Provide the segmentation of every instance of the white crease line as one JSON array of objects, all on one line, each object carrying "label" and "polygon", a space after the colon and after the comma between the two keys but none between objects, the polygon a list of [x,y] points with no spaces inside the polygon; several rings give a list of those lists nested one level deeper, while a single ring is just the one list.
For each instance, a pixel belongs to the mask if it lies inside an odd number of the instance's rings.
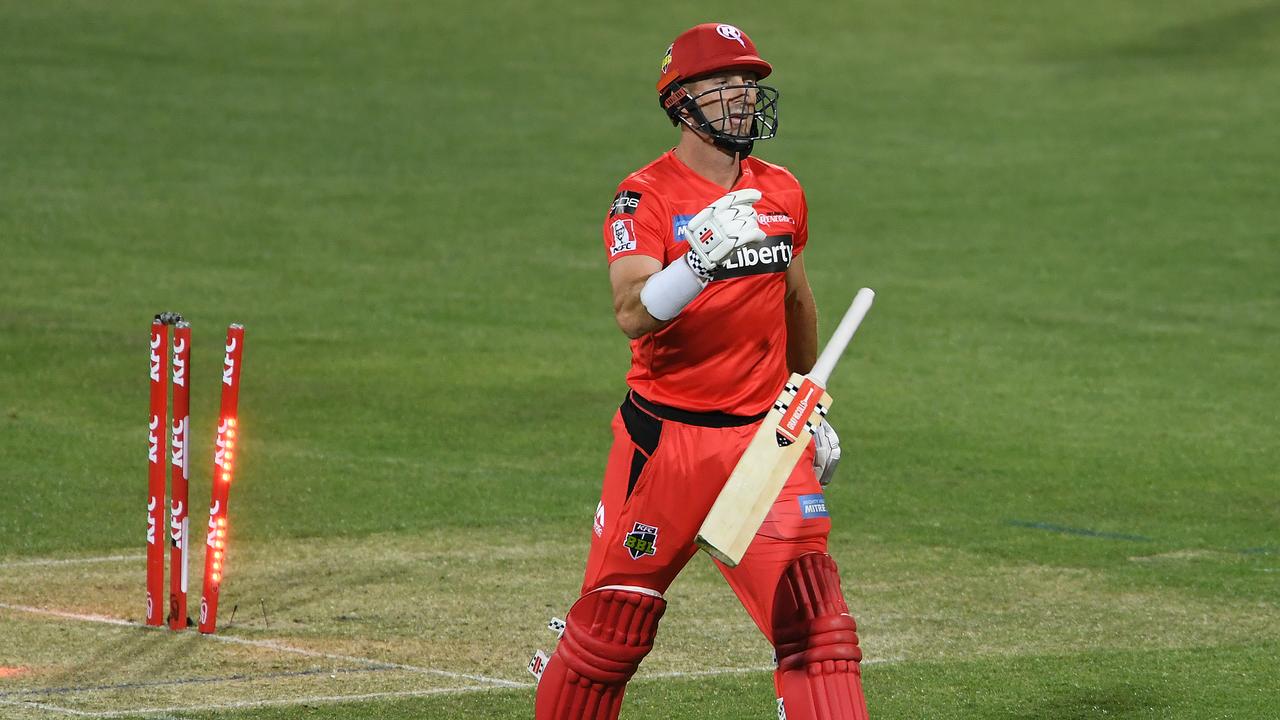
[{"label": "white crease line", "polygon": [[[170,713],[296,705],[310,703],[342,703],[386,698],[417,697],[455,693],[489,692],[504,689],[528,689],[536,686],[531,683],[520,683],[501,679],[398,664],[351,656],[337,655],[288,646],[270,641],[259,641],[214,635],[202,636],[212,640],[256,646],[279,651],[393,668],[423,673],[478,680],[489,685],[331,696],[322,696],[178,707],[141,709],[92,713],[53,706],[41,706],[53,711],[78,716],[97,718],[115,718],[133,715],[161,715]],[[674,671],[641,675],[633,679],[639,682],[661,679],[679,679],[767,672],[771,672],[776,668],[772,665],[744,668],[724,668],[701,671]],[[120,626],[148,628],[142,624],[103,616],[78,614],[0,603],[0,608],[77,620],[105,623]],[[862,665],[897,662],[900,657],[862,660]],[[0,704],[19,705],[36,705],[40,704],[0,700]]]},{"label": "white crease line", "polygon": [[87,564],[145,560],[145,555],[138,555],[122,555],[95,557],[58,559],[38,559],[0,562],[0,569],[24,567],[55,566],[60,565]]},{"label": "white crease line", "polygon": [[[318,696],[213,704],[158,708],[143,708],[128,710],[95,712],[65,711],[72,715],[103,719],[125,717],[133,715],[162,715],[168,713],[212,711],[302,705],[310,703],[342,703],[395,698],[422,697],[445,694],[461,694],[499,691],[507,689],[490,685],[472,685],[456,687],[343,695]],[[773,670],[773,665],[748,668],[724,668],[702,671],[674,671],[635,677],[634,682],[658,679],[678,679],[769,672]],[[879,660],[868,660],[863,663],[894,662],[894,658]]]},{"label": "white crease line", "polygon": [[328,696],[317,696],[211,704],[160,708],[145,708],[87,713],[76,711],[76,714],[94,718],[115,718],[139,715],[153,715],[169,713],[211,711],[299,705],[311,703],[341,703],[394,698],[421,697],[444,694],[480,692],[490,692],[504,689],[492,686],[463,686],[457,687]]},{"label": "white crease line", "polygon": [[[423,697],[446,694],[460,694],[501,691],[507,689],[526,689],[534,686],[530,684],[509,683],[513,687],[499,687],[492,685],[476,685],[455,687],[345,695],[298,697],[292,698],[158,708],[144,708],[115,711],[87,712],[51,706],[45,706],[51,710],[77,716],[104,719],[126,717],[133,715],[163,715],[169,713],[195,712],[303,705],[310,703],[342,703],[394,698]],[[701,671],[674,671],[637,676],[633,681],[638,682],[660,679],[677,679],[770,672],[774,670],[774,665],[745,668],[724,668]],[[898,658],[866,659],[863,664],[896,662]],[[23,705],[36,703],[23,703],[0,700],[0,704]]]},{"label": "white crease line", "polygon": [[[740,668],[717,668],[701,671],[672,671],[638,675],[633,678],[633,682],[661,679],[679,679],[718,676],[755,673],[760,672],[772,672],[776,669],[775,665]],[[901,658],[874,658],[861,661],[861,665],[877,664],[898,662]]]},{"label": "white crease line", "polygon": [[77,710],[39,702],[27,701],[0,700],[0,705],[6,705],[10,706],[32,708],[45,711],[80,717],[97,717],[94,713]]},{"label": "white crease line", "polygon": [[505,687],[517,688],[532,687],[532,683],[523,683],[480,675],[461,673],[374,660],[366,658],[320,652],[284,645],[268,640],[255,640],[225,636],[209,635],[209,639],[232,643],[250,645],[285,652],[344,661],[375,665],[381,667],[388,667],[418,673],[437,675],[457,679],[468,679]]},{"label": "white crease line", "polygon": [[744,668],[720,668],[701,671],[674,671],[637,675],[632,681],[643,681],[661,679],[677,679],[753,673],[760,672],[773,672],[775,665]]},{"label": "white crease line", "polygon": [[[106,717],[100,713],[86,710],[75,710],[71,707],[63,707],[56,705],[50,705],[46,702],[32,702],[0,700],[0,705],[8,705],[16,707],[26,707],[47,712],[57,712],[62,715],[69,715],[75,717]],[[178,717],[156,714],[156,720],[183,720]],[[119,715],[111,715],[111,717],[119,717]]]},{"label": "white crease line", "polygon": [[79,614],[5,603],[0,603],[0,609],[5,609],[60,618],[130,627],[148,627],[141,624],[124,620],[97,615],[87,614]]},{"label": "white crease line", "polygon": [[[254,640],[213,634],[199,636],[207,640],[258,647],[275,651],[381,667],[387,667],[417,673],[482,682],[501,687],[522,688],[532,687],[532,683],[523,683],[480,675],[461,673],[377,660],[361,657],[329,653],[301,648],[266,640]],[[0,609],[5,609],[66,619],[153,630],[164,630],[164,628],[155,628],[139,623],[97,615],[73,613],[5,603],[0,603]]]}]

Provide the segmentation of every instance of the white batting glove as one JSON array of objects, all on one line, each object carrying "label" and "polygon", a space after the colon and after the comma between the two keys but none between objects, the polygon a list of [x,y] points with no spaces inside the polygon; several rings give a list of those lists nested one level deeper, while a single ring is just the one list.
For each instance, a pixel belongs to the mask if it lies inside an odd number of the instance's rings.
[{"label": "white batting glove", "polygon": [[830,424],[824,420],[820,425],[814,436],[815,440],[815,451],[814,470],[821,486],[826,486],[833,477],[841,457],[841,451],[839,438]]},{"label": "white batting glove", "polygon": [[743,189],[728,193],[694,216],[687,226],[687,238],[690,249],[686,255],[686,260],[695,273],[703,280],[710,280],[713,273],[735,249],[747,244],[764,240],[767,235],[759,228],[753,203],[761,199],[761,191],[754,189]]}]

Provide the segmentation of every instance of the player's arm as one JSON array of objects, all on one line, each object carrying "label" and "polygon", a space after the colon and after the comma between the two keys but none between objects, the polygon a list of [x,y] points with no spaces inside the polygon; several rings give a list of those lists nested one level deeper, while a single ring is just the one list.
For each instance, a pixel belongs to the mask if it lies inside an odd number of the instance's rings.
[{"label": "player's arm", "polygon": [[642,255],[633,255],[617,259],[610,266],[609,271],[613,294],[613,301],[616,320],[620,328],[628,338],[634,339],[668,325],[669,320],[659,320],[652,315],[641,300],[641,293],[649,279],[662,269],[661,262],[654,258]]},{"label": "player's arm", "polygon": [[721,264],[736,248],[766,238],[758,226],[753,204],[762,197],[756,189],[743,189],[728,193],[694,216],[688,224],[688,251],[665,267],[655,258],[638,254],[615,259],[609,267],[614,298],[615,316],[620,327],[628,337],[634,339],[660,328],[676,317],[705,287]]},{"label": "player's arm", "polygon": [[811,370],[817,358],[817,318],[816,303],[804,269],[803,255],[795,256],[786,272],[785,315],[787,334],[787,362],[789,371],[804,374]]},{"label": "player's arm", "polygon": [[[817,352],[817,327],[816,304],[805,272],[802,255],[795,257],[787,271],[785,303],[788,335],[787,352],[789,370],[800,374],[808,373],[816,362]],[[814,469],[820,485],[825,486],[830,482],[841,459],[840,439],[827,420],[822,420],[815,435],[815,449]]]}]

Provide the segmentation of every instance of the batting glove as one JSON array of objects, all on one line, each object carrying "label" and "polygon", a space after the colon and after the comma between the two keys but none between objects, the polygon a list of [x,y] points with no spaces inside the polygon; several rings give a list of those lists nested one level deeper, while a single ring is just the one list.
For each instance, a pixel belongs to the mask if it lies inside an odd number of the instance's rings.
[{"label": "batting glove", "polygon": [[757,214],[752,204],[762,198],[761,191],[754,189],[743,189],[728,193],[694,216],[687,226],[687,238],[690,249],[686,255],[686,260],[695,273],[704,280],[710,280],[713,273],[734,250],[749,243],[763,241],[766,236],[757,223]]},{"label": "batting glove", "polygon": [[833,477],[841,457],[840,442],[838,436],[830,424],[824,420],[815,434],[815,449],[814,470],[821,486],[826,486]]}]

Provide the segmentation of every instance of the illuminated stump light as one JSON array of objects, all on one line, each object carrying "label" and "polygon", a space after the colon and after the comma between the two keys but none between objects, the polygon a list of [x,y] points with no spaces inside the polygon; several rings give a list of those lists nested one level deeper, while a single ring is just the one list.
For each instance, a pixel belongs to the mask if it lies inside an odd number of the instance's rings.
[{"label": "illuminated stump light", "polygon": [[235,450],[238,441],[237,410],[244,333],[242,325],[234,324],[228,328],[223,367],[220,419],[216,438],[212,490],[206,542],[204,586],[200,607],[199,632],[207,634],[215,632],[219,593],[225,572],[228,526],[228,505],[229,489],[234,478]]}]

